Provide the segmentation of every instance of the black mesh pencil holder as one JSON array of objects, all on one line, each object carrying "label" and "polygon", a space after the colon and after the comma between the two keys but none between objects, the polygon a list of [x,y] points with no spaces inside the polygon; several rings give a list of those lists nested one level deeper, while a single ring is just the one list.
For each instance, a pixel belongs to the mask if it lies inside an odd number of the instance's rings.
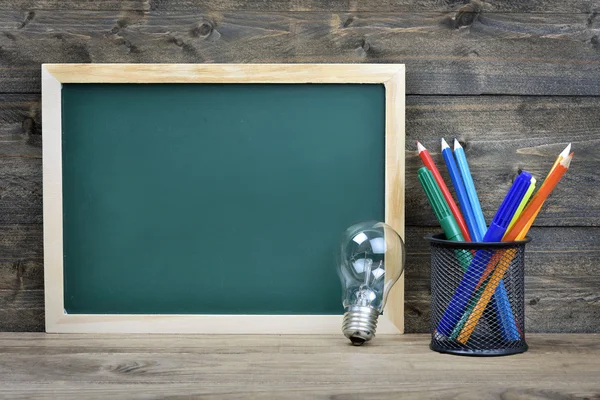
[{"label": "black mesh pencil holder", "polygon": [[507,355],[525,352],[528,348],[525,338],[524,315],[524,256],[525,246],[530,239],[515,242],[489,243],[475,243],[447,241],[442,233],[426,237],[431,246],[431,296],[432,339],[430,348],[435,351],[460,355],[487,356]]}]

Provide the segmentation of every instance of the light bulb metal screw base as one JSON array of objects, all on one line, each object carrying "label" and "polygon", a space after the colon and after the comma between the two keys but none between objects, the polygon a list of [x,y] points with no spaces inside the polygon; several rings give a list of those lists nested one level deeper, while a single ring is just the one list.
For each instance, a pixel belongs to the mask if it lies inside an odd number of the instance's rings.
[{"label": "light bulb metal screw base", "polygon": [[346,308],[343,320],[342,330],[345,336],[350,339],[353,345],[359,346],[372,339],[375,335],[377,325],[377,321],[380,314],[379,311],[373,308],[364,306],[350,306]]}]

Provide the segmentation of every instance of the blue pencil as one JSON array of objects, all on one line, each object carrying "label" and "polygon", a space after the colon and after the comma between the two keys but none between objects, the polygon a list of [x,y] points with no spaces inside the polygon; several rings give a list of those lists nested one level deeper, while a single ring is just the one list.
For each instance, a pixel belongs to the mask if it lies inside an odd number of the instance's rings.
[{"label": "blue pencil", "polygon": [[483,238],[487,231],[487,228],[485,220],[477,194],[466,157],[464,150],[456,138],[454,140],[454,154],[458,163],[458,167],[461,173],[472,210],[476,223],[476,228],[479,232],[478,237]]},{"label": "blue pencil", "polygon": [[466,222],[470,234],[473,241],[478,242],[483,238],[482,234],[480,235],[476,225],[476,222],[464,184],[450,148],[444,138],[441,138],[441,144],[442,154],[445,162],[457,196],[459,204]]},{"label": "blue pencil", "polygon": [[[441,143],[442,154],[444,159],[451,179],[465,220],[473,241],[479,242],[483,239],[483,235],[479,232],[466,190],[451,149],[443,137]],[[510,304],[505,287],[503,282],[500,282],[495,292],[490,305],[494,311],[500,323],[501,331],[504,338],[508,340],[518,340],[519,336]],[[470,314],[469,312],[465,312],[452,334],[451,339],[458,334]]]},{"label": "blue pencil", "polygon": [[[450,336],[453,329],[459,321],[475,291],[476,286],[494,252],[485,250],[479,250],[476,253],[469,267],[463,276],[457,288],[437,326],[436,332],[447,337]],[[527,172],[523,171],[515,180],[508,193],[503,201],[494,217],[492,222],[483,239],[484,242],[500,242],[507,228],[523,197],[527,191],[531,182],[532,176]]]}]

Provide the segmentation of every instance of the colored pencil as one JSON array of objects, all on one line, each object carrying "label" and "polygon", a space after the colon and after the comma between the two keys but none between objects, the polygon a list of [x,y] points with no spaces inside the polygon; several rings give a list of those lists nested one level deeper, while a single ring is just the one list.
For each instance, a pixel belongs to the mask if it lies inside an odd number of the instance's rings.
[{"label": "colored pencil", "polygon": [[[482,293],[481,287],[487,280],[497,264],[504,257],[504,252],[499,252],[495,253],[486,268],[476,287],[477,293],[476,299],[470,304],[469,308],[463,315],[451,335],[451,339],[455,340],[463,328]],[[534,181],[531,185],[508,228],[507,231],[508,233],[522,212],[524,207],[523,206],[531,196],[532,191],[535,187],[535,183]],[[552,172],[561,161],[568,156],[571,148],[571,143],[569,143],[556,159],[552,167],[547,174],[546,179],[549,177]],[[528,223],[519,235],[519,239],[525,238],[527,233],[538,214],[541,208],[535,212],[535,213]],[[501,290],[504,286],[502,280],[497,288]],[[498,291],[498,289],[494,295],[495,297]]]},{"label": "colored pencil", "polygon": [[475,218],[476,224],[480,237],[483,237],[487,231],[485,220],[474,184],[473,180],[464,150],[456,138],[454,141],[454,155],[456,158],[467,192],[470,204]]},{"label": "colored pencil", "polygon": [[503,241],[514,241],[529,221],[540,209],[549,195],[566,172],[568,170],[573,155],[571,155],[559,162],[557,166],[552,171],[548,177],[534,196],[531,201],[526,207],[510,231],[506,235]]},{"label": "colored pencil", "polygon": [[[538,214],[545,201],[569,168],[574,153],[571,154],[559,162],[551,171],[548,177],[522,213],[513,227],[504,237],[502,241],[511,241],[524,239],[537,214]],[[457,339],[460,342],[464,344],[468,341],[501,279],[502,279],[505,273],[516,254],[516,249],[511,249],[504,252],[502,259],[497,266],[464,327]]]},{"label": "colored pencil", "polygon": [[[475,287],[493,253],[485,250],[478,250],[475,255],[467,271],[465,272],[444,313],[437,325],[436,333],[446,336],[450,336],[454,328],[460,320],[472,297],[476,292]],[[483,239],[486,242],[493,242],[501,240],[505,232],[508,225],[526,192],[529,187],[532,176],[524,170],[515,180],[495,215]],[[497,284],[493,290],[496,290]]]},{"label": "colored pencil", "polygon": [[[442,137],[441,142],[442,153],[456,192],[460,206],[466,221],[473,240],[473,241],[478,242],[484,238],[478,231],[475,219],[463,181],[449,146]],[[499,320],[502,331],[503,337],[509,340],[517,340],[519,335],[505,287],[501,281],[494,295],[493,308]],[[463,314],[460,320],[454,328],[449,338],[454,340],[459,334],[463,326],[475,305],[478,297],[482,292],[478,290],[484,280],[485,281],[501,257],[499,254],[494,254],[487,266],[479,283],[476,288],[478,295],[472,299],[467,309]],[[521,212],[534,189],[535,185],[535,179],[534,179],[519,206],[512,221],[516,221],[516,216]]]},{"label": "colored pencil", "polygon": [[[494,308],[500,320],[500,324],[502,329],[503,337],[509,340],[518,340],[520,337],[520,331],[516,324],[503,281],[501,281],[498,286],[494,295]],[[491,258],[476,287],[477,294],[472,300],[468,308],[463,315],[451,334],[450,339],[455,340],[459,335],[483,292],[481,287],[493,271],[495,267],[502,258],[504,252],[498,251]],[[522,212],[535,188],[536,184],[536,179],[532,177],[530,185],[511,221],[507,230],[513,225]]]},{"label": "colored pencil", "polygon": [[[535,188],[536,184],[536,179],[533,177],[530,186],[516,212],[507,229],[507,233],[508,232],[521,214]],[[497,264],[500,260],[502,256],[501,252],[497,252],[492,258],[486,267],[486,269],[483,274],[478,283],[477,287],[478,289],[489,276]]]},{"label": "colored pencil", "polygon": [[451,150],[444,138],[441,138],[441,151],[457,196],[459,205],[466,222],[470,234],[473,241],[480,242],[483,236],[479,236],[479,232],[476,226],[476,222],[462,178]]},{"label": "colored pencil", "polygon": [[421,143],[417,141],[418,153],[424,164],[432,173],[456,221],[465,240],[469,242],[472,240],[470,235],[464,219],[452,197],[441,175],[428,151]]},{"label": "colored pencil", "polygon": [[[549,171],[545,179],[546,181],[550,175],[554,170],[558,164],[570,154],[571,147],[571,143],[569,143],[566,147],[559,155],[556,159],[553,165]],[[528,231],[538,214],[540,210],[538,208],[538,210],[530,219],[529,223],[525,225],[525,227],[521,230],[526,230]],[[511,226],[508,231],[512,230],[512,224]],[[525,237],[524,235],[523,238]]]},{"label": "colored pencil", "polygon": [[545,179],[547,179],[550,174],[562,160],[566,158],[571,152],[571,143],[569,143],[565,148],[559,155],[555,161],[548,174]]}]

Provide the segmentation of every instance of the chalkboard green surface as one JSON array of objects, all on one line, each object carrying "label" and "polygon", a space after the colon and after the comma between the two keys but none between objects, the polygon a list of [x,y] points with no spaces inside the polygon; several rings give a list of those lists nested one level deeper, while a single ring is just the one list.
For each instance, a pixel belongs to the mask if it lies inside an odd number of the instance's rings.
[{"label": "chalkboard green surface", "polygon": [[333,265],[340,235],[347,226],[363,220],[384,220],[385,91],[382,85],[182,84],[64,84],[62,91],[63,161],[64,296],[66,313],[149,314],[342,314],[340,285]]}]

